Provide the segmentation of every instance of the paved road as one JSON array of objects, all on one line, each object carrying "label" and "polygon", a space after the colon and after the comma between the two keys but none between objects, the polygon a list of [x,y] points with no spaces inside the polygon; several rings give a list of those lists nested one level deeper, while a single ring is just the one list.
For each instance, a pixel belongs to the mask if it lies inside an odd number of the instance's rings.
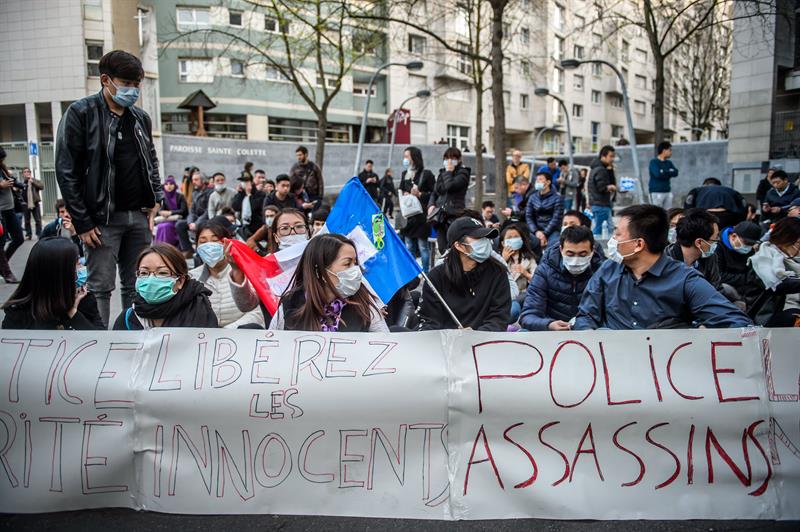
[{"label": "paved road", "polygon": [[798,531],[799,522],[749,521],[561,521],[528,519],[522,520],[462,521],[456,522],[302,516],[214,516],[174,515],[113,509],[33,515],[0,516],[0,530],[29,531],[48,531],[56,530],[60,532],[106,530],[113,528],[114,532],[147,530],[162,531],[224,530],[240,532],[270,530],[294,531],[313,530],[352,531],[356,530],[389,532],[411,530],[474,532],[478,531],[505,532],[539,530],[550,532],[567,532],[591,530],[606,532],[674,532],[750,531],[779,532]]}]

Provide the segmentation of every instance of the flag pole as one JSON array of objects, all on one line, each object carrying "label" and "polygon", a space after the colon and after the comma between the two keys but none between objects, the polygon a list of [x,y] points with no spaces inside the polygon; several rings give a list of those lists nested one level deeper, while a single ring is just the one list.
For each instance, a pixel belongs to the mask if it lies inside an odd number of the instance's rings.
[{"label": "flag pole", "polygon": [[465,329],[461,323],[433,284],[428,277],[426,273],[422,272],[420,274],[424,279],[445,308],[448,312],[450,316],[454,321],[457,325],[459,329]]}]

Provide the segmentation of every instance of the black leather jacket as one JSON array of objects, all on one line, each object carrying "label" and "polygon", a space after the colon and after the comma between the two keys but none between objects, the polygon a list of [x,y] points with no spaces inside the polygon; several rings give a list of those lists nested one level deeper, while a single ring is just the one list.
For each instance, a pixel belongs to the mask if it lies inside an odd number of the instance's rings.
[{"label": "black leather jacket", "polygon": [[[110,111],[101,91],[72,103],[63,116],[58,129],[55,159],[57,180],[64,200],[72,217],[72,223],[79,234],[84,233],[99,225],[106,225],[114,208],[114,184],[115,172],[113,162],[116,136],[112,134],[117,128],[119,117]],[[150,203],[154,205],[162,201],[163,197],[158,167],[158,158],[152,139],[152,129],[150,117],[142,110],[136,107],[130,107],[134,117],[134,129],[139,151],[139,159],[143,170],[149,177],[152,195]]]}]

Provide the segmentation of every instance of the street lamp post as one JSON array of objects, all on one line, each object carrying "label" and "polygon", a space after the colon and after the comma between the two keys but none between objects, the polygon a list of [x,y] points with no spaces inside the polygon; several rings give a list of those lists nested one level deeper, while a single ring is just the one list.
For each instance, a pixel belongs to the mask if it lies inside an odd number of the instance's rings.
[{"label": "street lamp post", "polygon": [[549,96],[556,100],[558,102],[564,113],[567,133],[567,151],[570,168],[570,172],[574,171],[574,166],[573,149],[570,119],[565,102],[561,98],[550,93],[549,89],[542,87],[535,88],[534,94],[544,97]]},{"label": "street lamp post", "polygon": [[415,98],[425,98],[430,97],[432,93],[429,89],[424,89],[417,92],[416,94],[409,97],[404,100],[393,113],[393,120],[390,145],[388,153],[387,168],[391,168],[391,160],[395,141],[398,118],[397,113],[403,108],[406,103]]},{"label": "street lamp post", "polygon": [[367,91],[363,117],[362,118],[356,157],[354,167],[353,176],[358,176],[361,160],[363,147],[365,140],[369,108],[371,96],[372,88],[379,73],[383,70],[391,66],[403,66],[410,71],[417,71],[422,69],[424,65],[422,61],[413,61],[406,63],[392,62],[386,63],[381,66],[375,71],[370,80]]},{"label": "street lamp post", "polygon": [[618,68],[613,64],[605,60],[593,59],[582,60],[576,59],[565,59],[561,61],[561,66],[566,69],[574,69],[583,64],[589,63],[606,65],[615,72],[621,84],[624,105],[630,140],[630,145],[635,176],[640,186],[643,198],[648,202],[650,201],[649,194],[645,189],[641,174],[641,170],[639,164],[636,137],[630,108],[626,80]]}]

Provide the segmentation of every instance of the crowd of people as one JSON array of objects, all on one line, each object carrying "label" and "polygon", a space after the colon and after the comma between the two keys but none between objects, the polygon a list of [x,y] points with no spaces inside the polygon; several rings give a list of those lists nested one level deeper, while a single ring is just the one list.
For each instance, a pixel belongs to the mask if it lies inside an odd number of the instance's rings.
[{"label": "crowd of people", "polygon": [[[772,168],[759,187],[757,206],[749,205],[738,192],[712,177],[689,192],[682,208],[674,208],[671,181],[679,176],[669,143],[660,144],[650,166],[650,201],[614,211],[618,185],[614,170],[615,148],[604,145],[588,169],[571,168],[567,161],[551,159],[535,170],[514,150],[505,176],[509,194],[508,205],[485,202],[471,210],[466,199],[472,173],[457,147],[444,147],[441,162],[427,165],[419,148],[406,147],[397,187],[390,168],[380,177],[368,160],[358,178],[426,274],[400,289],[390,301],[381,301],[364,281],[357,245],[346,236],[322,231],[330,209],[322,172],[300,145],[292,168],[272,179],[248,162],[233,184],[225,174],[188,166],[179,178],[159,176],[149,117],[134,105],[144,72],[138,58],[116,50],[100,60],[102,90],[69,106],[57,134],[56,172],[63,199],[56,204],[59,218],[42,228],[40,215],[20,209],[39,212],[41,186],[26,172],[18,180],[0,159],[0,208],[6,245],[0,254],[0,274],[17,288],[4,305],[3,328],[144,330],[156,327],[211,327],[317,331],[394,332],[459,328],[490,331],[522,331],[771,326],[800,326],[800,192],[781,168]],[[298,264],[273,316],[231,254],[231,240],[239,239],[262,256],[303,245]],[[19,282],[7,262],[24,240],[20,213],[29,236],[38,235]],[[112,317],[110,301],[119,275],[122,312]]]}]

